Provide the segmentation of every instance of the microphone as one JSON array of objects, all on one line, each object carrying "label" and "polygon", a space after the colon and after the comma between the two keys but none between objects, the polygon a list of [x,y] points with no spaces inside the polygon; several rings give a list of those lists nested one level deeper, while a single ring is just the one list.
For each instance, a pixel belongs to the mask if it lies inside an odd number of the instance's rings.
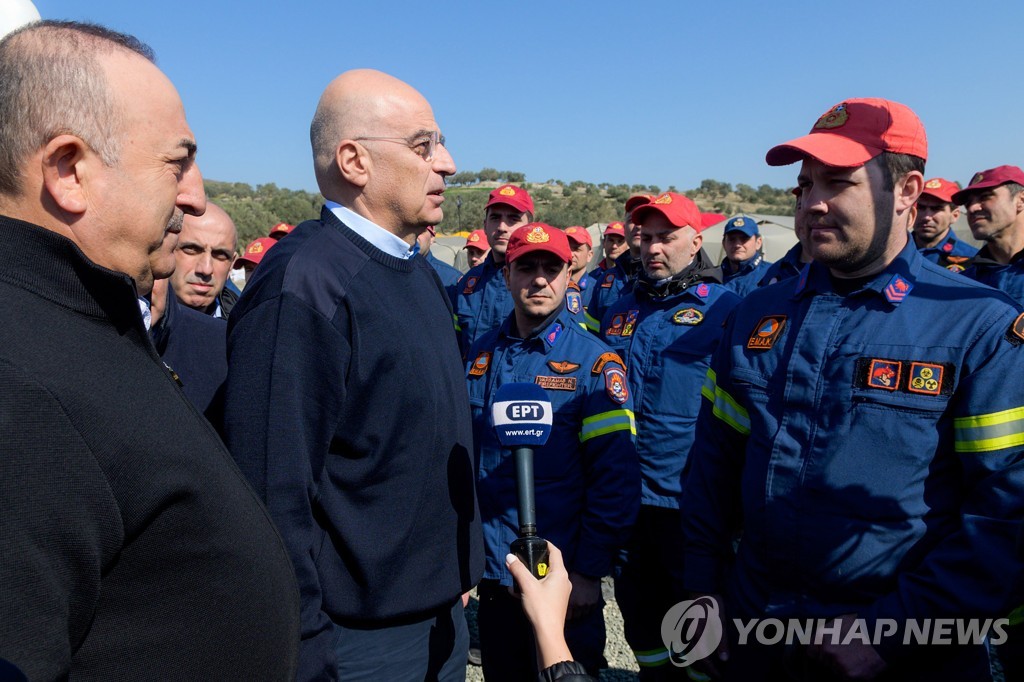
[{"label": "microphone", "polygon": [[497,391],[492,408],[492,421],[499,441],[503,447],[512,449],[516,468],[516,482],[519,520],[519,536],[511,545],[511,550],[529,569],[536,578],[544,578],[548,569],[547,541],[537,536],[534,488],[533,447],[545,445],[552,428],[552,406],[543,389],[539,385],[528,383],[510,383],[502,386]]}]

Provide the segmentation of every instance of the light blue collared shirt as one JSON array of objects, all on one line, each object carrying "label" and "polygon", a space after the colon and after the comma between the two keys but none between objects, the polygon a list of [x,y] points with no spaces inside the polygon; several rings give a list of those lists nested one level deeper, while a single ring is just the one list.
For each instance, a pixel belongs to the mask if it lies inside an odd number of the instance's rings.
[{"label": "light blue collared shirt", "polygon": [[360,236],[385,253],[401,259],[408,259],[414,256],[418,251],[415,244],[411,246],[390,232],[351,210],[335,202],[328,200],[325,205],[338,219]]}]

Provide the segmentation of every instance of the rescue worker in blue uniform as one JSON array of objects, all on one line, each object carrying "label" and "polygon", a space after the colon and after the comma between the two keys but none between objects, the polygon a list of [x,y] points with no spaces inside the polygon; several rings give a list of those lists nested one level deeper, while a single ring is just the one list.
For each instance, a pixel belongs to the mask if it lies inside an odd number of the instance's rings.
[{"label": "rescue worker in blue uniform", "polygon": [[[797,244],[790,248],[782,258],[770,264],[758,283],[758,287],[762,287],[799,275],[806,263],[810,262],[811,258],[808,250],[804,245],[807,240],[807,233],[803,226],[794,224],[794,231],[798,240]],[[800,191],[798,187],[794,192],[799,197]]]},{"label": "rescue worker in blue uniform", "polygon": [[482,264],[470,269],[457,284],[452,301],[456,330],[464,357],[475,341],[489,331],[497,328],[513,310],[512,297],[502,277],[505,255],[509,238],[516,229],[532,221],[534,205],[529,193],[514,185],[507,184],[494,189],[490,194],[485,209],[484,230],[491,249]]},{"label": "rescue worker in blue uniform", "polygon": [[[881,99],[849,99],[822,114],[808,135],[772,148],[766,156],[771,166],[801,162],[796,220],[806,228],[813,261],[795,278],[754,291],[735,308],[705,380],[703,405],[683,489],[684,584],[692,593],[724,595],[721,615],[729,627],[725,648],[696,664],[729,680],[852,679],[919,680],[990,680],[986,647],[979,645],[905,646],[908,619],[1004,617],[1020,601],[1024,563],[1018,543],[1024,528],[1024,383],[1004,379],[1019,372],[1024,356],[1024,318],[1008,297],[924,260],[908,236],[909,215],[923,187],[927,144],[923,125],[907,106]],[[807,642],[738,642],[735,619],[821,619],[828,628]],[[731,541],[742,525],[742,536],[735,557]]]},{"label": "rescue worker in blue uniform", "polygon": [[959,205],[953,203],[953,196],[960,188],[956,183],[942,178],[932,178],[925,183],[923,192],[917,203],[917,216],[914,222],[912,234],[915,244],[924,258],[955,272],[963,272],[979,250],[965,242],[958,239],[951,226],[959,218],[960,212]]},{"label": "rescue worker in blue uniform", "polygon": [[418,253],[424,257],[437,274],[450,299],[458,282],[463,275],[459,270],[435,257],[432,252],[432,248],[436,239],[436,230],[434,226],[427,226],[417,237],[417,245]]},{"label": "rescue worker in blue uniform", "polygon": [[1004,165],[975,174],[967,188],[954,194],[954,202],[965,207],[970,228],[974,237],[985,242],[965,273],[970,278],[1006,292],[1019,303],[1024,305],[1024,172],[1018,167]]},{"label": "rescue worker in blue uniform", "polygon": [[721,264],[724,285],[742,297],[756,288],[771,264],[764,259],[762,251],[763,241],[757,222],[752,217],[740,215],[729,219],[726,223],[722,242],[726,255]]},{"label": "rescue worker in blue uniform", "polygon": [[685,196],[669,192],[638,208],[634,214],[641,227],[641,258],[644,270],[632,290],[611,306],[602,323],[601,337],[625,359],[637,417],[637,446],[642,478],[641,510],[620,571],[615,580],[616,597],[623,616],[626,638],[638,661],[642,680],[685,679],[685,671],[669,664],[669,653],[662,639],[661,624],[667,610],[681,599],[681,524],[679,516],[680,479],[693,436],[701,401],[700,388],[712,353],[721,337],[723,323],[740,298],[721,284],[721,275],[701,247],[703,227],[698,207]]},{"label": "rescue worker in blue uniform", "polygon": [[594,280],[587,271],[593,252],[593,244],[590,232],[583,226],[570,226],[564,231],[569,240],[572,251],[572,261],[570,265],[570,279],[586,297],[589,293]]},{"label": "rescue worker in blue uniform", "polygon": [[553,405],[553,428],[547,443],[535,452],[537,533],[561,549],[573,586],[565,635],[573,655],[595,676],[602,665],[605,638],[600,579],[611,572],[615,556],[628,537],[639,507],[640,477],[634,443],[635,429],[632,402],[622,361],[600,340],[570,321],[563,304],[568,277],[569,245],[564,232],[538,222],[519,228],[509,239],[504,274],[514,301],[514,311],[499,327],[480,338],[469,354],[467,381],[473,416],[479,502],[486,549],[485,575],[479,587],[479,624],[484,675],[489,682],[537,679],[532,631],[518,600],[507,592],[513,580],[504,560],[517,534],[518,522],[514,462],[510,452],[502,449],[491,424],[491,408],[498,389],[507,382],[534,382],[545,389]]},{"label": "rescue worker in blue uniform", "polygon": [[[632,196],[625,202],[623,228],[627,249],[597,275],[598,283],[588,301],[587,308],[587,326],[596,334],[600,334],[600,324],[608,308],[631,288],[631,284],[642,270],[640,262],[640,234],[639,225],[633,221],[632,216],[637,208],[649,202],[654,197],[644,194]],[[610,223],[609,230],[613,227]]]}]

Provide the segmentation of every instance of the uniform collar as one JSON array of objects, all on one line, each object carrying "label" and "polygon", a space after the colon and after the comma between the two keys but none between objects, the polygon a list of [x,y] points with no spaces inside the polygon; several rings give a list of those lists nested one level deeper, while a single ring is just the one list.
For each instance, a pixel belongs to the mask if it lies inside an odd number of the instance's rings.
[{"label": "uniform collar", "polygon": [[[912,239],[908,238],[907,243],[890,264],[859,291],[855,292],[850,296],[863,295],[868,292],[884,299],[893,308],[899,305],[905,298],[911,294],[924,261]],[[828,267],[818,262],[812,261],[806,265],[799,276],[793,298],[799,298],[817,293],[825,294],[834,292],[832,280]]]},{"label": "uniform collar", "polygon": [[734,265],[732,261],[727,258],[722,262],[722,268],[723,274],[730,276],[734,276],[747,273],[752,271],[759,266],[763,259],[762,253],[757,253],[754,257],[740,262]]},{"label": "uniform collar", "polygon": [[569,324],[567,312],[563,301],[562,306],[550,316],[544,324],[524,339],[510,333],[514,318],[514,312],[509,315],[501,325],[499,335],[509,339],[526,343],[535,343],[542,344],[545,350],[549,350],[557,345],[564,335]]}]

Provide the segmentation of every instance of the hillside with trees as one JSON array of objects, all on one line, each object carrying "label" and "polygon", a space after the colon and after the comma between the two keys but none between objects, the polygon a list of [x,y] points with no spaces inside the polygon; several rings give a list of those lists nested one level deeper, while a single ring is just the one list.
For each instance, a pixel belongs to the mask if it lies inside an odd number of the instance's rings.
[{"label": "hillside with trees", "polygon": [[[528,190],[535,202],[537,220],[559,227],[611,222],[622,218],[622,204],[632,194],[659,194],[663,191],[680,191],[674,186],[663,188],[655,185],[594,183],[550,179],[542,183],[527,182],[524,173],[486,168],[479,171],[462,171],[450,177],[444,207],[446,216],[437,229],[444,234],[482,228],[485,203],[490,191],[501,184],[514,182]],[[229,213],[238,227],[240,248],[253,239],[266,235],[274,224],[281,222],[295,224],[318,216],[325,200],[317,193],[279,188],[273,183],[252,186],[247,184],[207,180],[205,184],[208,198]],[[737,185],[706,178],[697,188],[683,190],[703,211],[727,214],[754,213],[777,215],[793,215],[795,199],[788,189],[775,188],[765,184],[757,188],[742,183]]]}]

